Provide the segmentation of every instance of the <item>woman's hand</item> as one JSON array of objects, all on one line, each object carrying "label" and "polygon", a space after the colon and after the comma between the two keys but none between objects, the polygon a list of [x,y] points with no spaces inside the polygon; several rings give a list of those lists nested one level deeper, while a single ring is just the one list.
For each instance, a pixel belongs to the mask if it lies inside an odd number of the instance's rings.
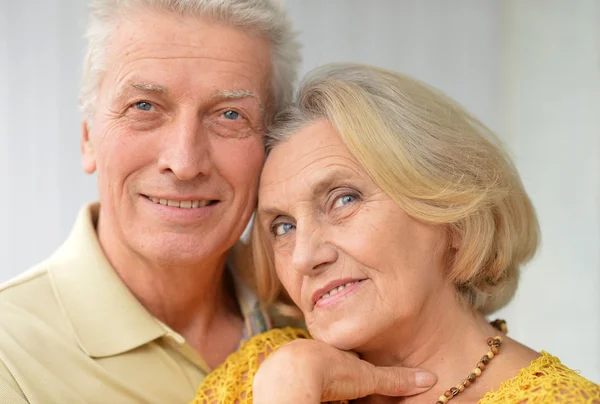
[{"label": "woman's hand", "polygon": [[325,343],[319,341],[302,339],[293,341],[279,349],[266,359],[256,374],[253,385],[253,400],[255,404],[284,403],[320,403],[324,401],[350,400],[374,394],[390,396],[411,396],[428,390],[436,383],[436,376],[423,370],[394,367],[377,367],[358,358],[356,354],[339,350]]}]

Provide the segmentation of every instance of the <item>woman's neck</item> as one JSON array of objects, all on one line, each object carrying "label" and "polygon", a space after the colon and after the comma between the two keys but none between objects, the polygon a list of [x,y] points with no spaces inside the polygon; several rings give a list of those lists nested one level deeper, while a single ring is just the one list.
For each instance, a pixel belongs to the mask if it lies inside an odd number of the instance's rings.
[{"label": "woman's neck", "polygon": [[[438,376],[438,382],[430,391],[413,398],[409,397],[402,402],[436,402],[438,397],[451,387],[457,385],[471,372],[478,361],[489,350],[485,339],[500,334],[486,320],[482,315],[460,303],[451,289],[442,292],[422,310],[417,319],[407,324],[398,324],[381,338],[365,347],[357,350],[363,359],[378,366],[399,366],[421,368],[434,373]],[[461,394],[461,401],[469,402],[471,397],[475,402],[485,394],[487,386],[485,382],[471,387]]]}]

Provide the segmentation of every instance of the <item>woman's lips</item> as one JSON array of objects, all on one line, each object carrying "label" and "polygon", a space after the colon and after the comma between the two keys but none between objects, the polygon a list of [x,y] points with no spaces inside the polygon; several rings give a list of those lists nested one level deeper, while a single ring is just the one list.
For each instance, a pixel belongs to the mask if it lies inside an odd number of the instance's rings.
[{"label": "woman's lips", "polygon": [[315,292],[312,299],[313,303],[316,307],[326,307],[340,300],[344,296],[352,292],[362,285],[362,284],[365,279],[355,279],[349,278],[347,279],[340,279],[329,283]]}]

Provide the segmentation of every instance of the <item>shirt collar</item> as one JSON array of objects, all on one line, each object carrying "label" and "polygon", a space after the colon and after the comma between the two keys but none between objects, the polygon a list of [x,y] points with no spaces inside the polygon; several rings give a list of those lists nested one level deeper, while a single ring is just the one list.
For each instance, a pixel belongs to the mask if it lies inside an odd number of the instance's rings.
[{"label": "shirt collar", "polygon": [[[168,334],[183,343],[184,338],[150,314],[128,289],[108,261],[98,241],[96,230],[100,206],[97,202],[83,207],[67,240],[47,262],[51,283],[60,306],[70,322],[78,344],[89,357],[106,357],[120,354],[141,346]],[[270,328],[271,324],[269,316],[252,291],[234,275],[236,293],[245,323],[243,341]]]},{"label": "shirt collar", "polygon": [[264,332],[272,328],[272,322],[267,310],[260,302],[256,296],[239,278],[234,276],[236,293],[243,317],[244,317],[244,327],[243,334],[240,345],[253,336]]},{"label": "shirt collar", "polygon": [[90,204],[83,207],[67,240],[49,260],[49,273],[54,290],[60,305],[71,324],[78,343],[84,352],[92,357],[105,357],[119,354],[141,346],[166,334],[168,330],[149,313],[133,295],[118,276],[108,261],[98,241],[95,226],[98,220],[99,204]]}]

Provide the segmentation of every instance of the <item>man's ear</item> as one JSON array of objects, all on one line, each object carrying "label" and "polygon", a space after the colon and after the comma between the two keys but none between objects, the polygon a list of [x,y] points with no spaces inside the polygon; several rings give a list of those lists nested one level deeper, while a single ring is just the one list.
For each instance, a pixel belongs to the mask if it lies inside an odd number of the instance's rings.
[{"label": "man's ear", "polygon": [[82,125],[82,131],[80,144],[80,148],[82,160],[82,167],[86,173],[91,174],[95,172],[96,168],[96,159],[94,151],[92,142],[90,138],[89,130],[87,122],[83,120]]}]

